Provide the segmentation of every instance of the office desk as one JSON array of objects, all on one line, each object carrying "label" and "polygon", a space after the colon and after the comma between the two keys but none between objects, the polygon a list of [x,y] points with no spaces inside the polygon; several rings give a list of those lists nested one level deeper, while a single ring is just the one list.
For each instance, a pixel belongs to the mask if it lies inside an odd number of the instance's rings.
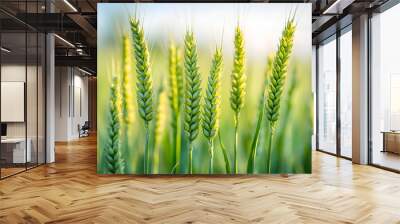
[{"label": "office desk", "polygon": [[[5,159],[7,163],[12,163],[17,164],[22,163],[31,162],[31,148],[32,142],[30,138],[27,138],[27,142],[26,153],[25,150],[25,138],[8,138],[4,139],[1,139],[2,151],[2,159]],[[7,155],[12,154],[12,157]]]},{"label": "office desk", "polygon": [[383,134],[383,152],[390,152],[398,154],[400,154],[400,132],[384,131],[386,132],[382,132]]}]

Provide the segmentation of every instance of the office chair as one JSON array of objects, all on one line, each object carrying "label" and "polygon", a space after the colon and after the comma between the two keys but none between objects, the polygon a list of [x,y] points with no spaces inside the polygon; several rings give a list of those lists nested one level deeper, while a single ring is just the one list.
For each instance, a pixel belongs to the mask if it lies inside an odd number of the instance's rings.
[{"label": "office chair", "polygon": [[89,121],[85,121],[85,122],[80,128],[80,125],[78,124],[79,138],[83,137],[87,137],[89,134],[90,124],[89,126]]}]

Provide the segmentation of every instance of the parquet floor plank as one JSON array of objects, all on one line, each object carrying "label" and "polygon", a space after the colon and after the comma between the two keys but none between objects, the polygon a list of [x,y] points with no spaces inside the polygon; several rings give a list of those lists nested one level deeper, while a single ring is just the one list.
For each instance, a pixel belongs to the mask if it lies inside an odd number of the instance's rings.
[{"label": "parquet floor plank", "polygon": [[368,166],[355,165],[348,161],[318,152],[313,152],[313,175],[291,175],[287,177],[276,175],[266,176],[262,175],[250,176],[243,175],[235,177],[229,176],[209,177],[205,176],[185,177],[161,176],[150,177],[138,176],[102,176],[96,174],[96,141],[95,136],[71,142],[56,144],[56,163],[40,167],[0,181],[0,223],[166,223],[375,223],[400,223],[400,175]]}]

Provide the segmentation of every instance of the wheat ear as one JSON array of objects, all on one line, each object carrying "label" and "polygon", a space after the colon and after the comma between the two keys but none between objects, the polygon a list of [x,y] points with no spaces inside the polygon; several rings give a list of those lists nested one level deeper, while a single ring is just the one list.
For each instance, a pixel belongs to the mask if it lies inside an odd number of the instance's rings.
[{"label": "wheat ear", "polygon": [[193,32],[191,31],[187,31],[185,37],[185,47],[184,64],[186,81],[185,86],[185,106],[184,129],[188,139],[189,149],[189,174],[192,174],[193,169],[192,166],[192,162],[193,142],[198,135],[200,123],[200,115],[201,93],[201,79],[198,64],[198,59],[196,43]]},{"label": "wheat ear", "polygon": [[117,88],[118,84],[118,79],[114,76],[110,91],[109,119],[108,122],[108,139],[106,147],[106,154],[105,156],[107,173],[114,174],[123,174],[125,165],[120,150],[120,144],[119,139],[120,135],[119,130],[120,125],[119,121],[120,117],[120,112],[119,97]]},{"label": "wheat ear", "polygon": [[183,68],[182,57],[182,52],[180,48],[178,47],[176,47],[176,74],[178,98],[178,105],[179,111],[181,108],[184,100],[185,88],[185,84]]},{"label": "wheat ear", "polygon": [[233,69],[231,77],[231,95],[230,99],[232,108],[235,114],[234,117],[235,128],[234,151],[234,167],[233,172],[236,173],[238,172],[237,150],[238,140],[239,116],[241,110],[244,104],[246,83],[245,66],[245,58],[244,39],[243,34],[239,26],[237,26],[235,32],[234,44],[235,50],[234,56]]},{"label": "wheat ear", "polygon": [[132,71],[132,54],[130,41],[128,36],[124,35],[123,38],[123,49],[122,53],[123,59],[123,70],[121,86],[122,106],[122,120],[126,126],[130,126],[128,125],[133,122],[132,109],[131,81],[131,77],[133,76]]},{"label": "wheat ear", "polygon": [[219,111],[220,97],[219,93],[220,83],[220,77],[222,72],[223,60],[222,55],[222,51],[220,48],[216,48],[212,61],[210,72],[208,79],[204,105],[203,108],[202,124],[203,132],[204,136],[207,138],[209,146],[209,153],[210,157],[209,164],[209,173],[212,174],[213,172],[214,145],[214,139],[219,129]]},{"label": "wheat ear", "polygon": [[133,46],[136,63],[137,83],[136,82],[137,90],[137,98],[139,114],[143,120],[145,125],[146,132],[146,136],[144,158],[144,173],[148,174],[150,158],[149,141],[150,137],[149,124],[153,117],[153,104],[152,99],[153,95],[151,75],[150,69],[149,54],[146,41],[145,40],[143,27],[141,27],[139,20],[136,18],[131,18],[130,23],[133,42]]},{"label": "wheat ear", "polygon": [[278,49],[275,55],[273,64],[272,73],[270,77],[268,88],[267,100],[266,105],[266,117],[270,123],[270,139],[269,139],[267,155],[269,155],[269,158],[267,158],[267,167],[269,174],[271,171],[271,164],[272,152],[271,147],[272,143],[272,139],[274,135],[276,124],[279,118],[279,113],[281,97],[285,84],[288,64],[288,60],[291,54],[293,46],[293,39],[296,28],[293,17],[287,21],[281,37],[279,42]]}]

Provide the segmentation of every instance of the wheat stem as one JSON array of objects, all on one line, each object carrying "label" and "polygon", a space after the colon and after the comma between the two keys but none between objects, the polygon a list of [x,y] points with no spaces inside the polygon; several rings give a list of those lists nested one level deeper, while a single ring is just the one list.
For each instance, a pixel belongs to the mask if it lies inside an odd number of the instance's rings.
[{"label": "wheat stem", "polygon": [[209,161],[209,174],[213,174],[214,170],[214,166],[213,163],[214,165],[213,159],[214,161],[214,142],[212,139],[208,141],[209,151],[210,156]]},{"label": "wheat stem", "polygon": [[180,49],[177,46],[176,51],[176,74],[178,98],[178,115],[176,118],[176,134],[175,132],[176,140],[175,138],[176,146],[175,158],[176,164],[176,169],[179,173],[180,170],[182,145],[182,126],[181,113],[182,105],[184,98],[184,79],[183,74],[182,57]]},{"label": "wheat stem", "polygon": [[234,174],[237,174],[238,172],[238,168],[237,153],[238,137],[239,121],[238,123],[239,115],[240,114],[236,114],[234,118],[235,131],[234,142],[234,166],[233,170]]},{"label": "wheat stem", "polygon": [[271,169],[272,157],[271,155],[272,151],[272,139],[274,135],[274,130],[270,124],[268,127],[270,135],[268,139],[267,145],[267,149],[266,156],[267,160],[266,165],[267,169],[267,173],[271,173]]},{"label": "wheat stem", "polygon": [[258,111],[258,118],[256,126],[256,130],[252,141],[251,149],[248,162],[247,173],[254,173],[256,156],[257,152],[257,147],[259,140],[260,133],[264,116],[265,110],[264,110],[267,92],[268,83],[269,75],[271,74],[273,61],[273,55],[269,55],[267,61],[267,66],[264,77],[264,82],[262,90],[260,97]]},{"label": "wheat stem", "polygon": [[166,120],[166,116],[167,112],[166,107],[167,101],[166,93],[164,90],[164,86],[162,83],[157,92],[157,101],[156,99],[157,104],[156,111],[155,116],[156,114],[155,120],[153,138],[154,139],[152,157],[153,158],[151,168],[152,166],[152,173],[158,173],[159,163],[159,149],[164,135]]},{"label": "wheat stem", "polygon": [[247,173],[254,173],[255,163],[258,140],[259,140],[259,135],[261,128],[263,118],[264,114],[264,93],[261,101],[260,104],[258,111],[259,115],[258,114],[258,119],[257,121],[255,134],[254,134],[252,142],[250,154],[248,162]]},{"label": "wheat stem", "polygon": [[230,174],[231,173],[231,169],[229,160],[229,156],[228,156],[225,146],[223,144],[221,137],[220,130],[218,133],[218,137],[221,149],[222,150],[225,163],[225,169],[227,174]]},{"label": "wheat stem", "polygon": [[192,157],[193,153],[193,144],[191,143],[189,143],[189,165],[188,169],[189,169],[188,173],[191,174],[193,173],[193,167],[192,163],[193,163],[192,159],[193,155]]},{"label": "wheat stem", "polygon": [[143,167],[144,165],[144,172],[145,174],[149,174],[149,158],[150,152],[149,148],[150,144],[149,143],[150,137],[149,124],[147,123],[145,123],[145,132],[146,130],[145,137],[146,137],[145,142],[144,160]]},{"label": "wheat stem", "polygon": [[243,34],[239,26],[237,26],[235,32],[234,45],[235,49],[233,67],[231,78],[232,84],[230,102],[231,100],[231,106],[235,113],[234,117],[235,127],[234,154],[234,173],[238,173],[237,160],[238,131],[239,121],[239,115],[244,103],[246,83],[246,76],[244,71],[245,67],[245,58],[244,41]]}]

